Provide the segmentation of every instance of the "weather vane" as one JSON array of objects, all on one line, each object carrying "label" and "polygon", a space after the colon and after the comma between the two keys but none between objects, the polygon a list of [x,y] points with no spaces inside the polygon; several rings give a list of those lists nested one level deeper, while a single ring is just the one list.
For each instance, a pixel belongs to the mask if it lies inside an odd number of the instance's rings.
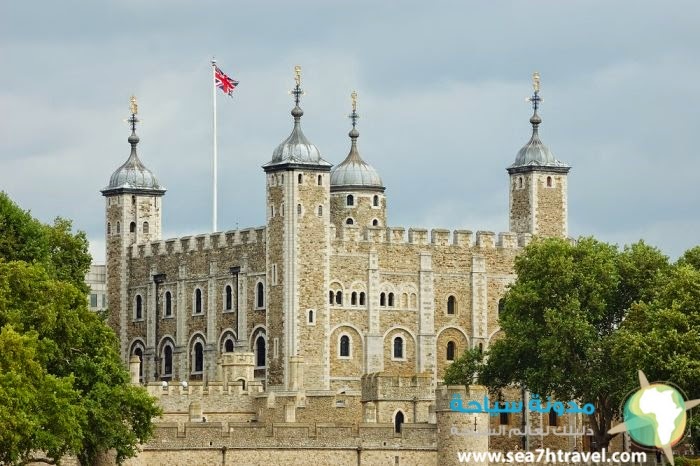
[{"label": "weather vane", "polygon": [[138,106],[136,98],[133,94],[130,99],[130,107],[131,113],[132,115],[136,115],[138,112]]},{"label": "weather vane", "polygon": [[357,107],[357,93],[354,89],[349,97],[351,97],[352,105],[352,112],[349,116],[350,120],[351,118],[353,128],[355,128],[357,121],[359,118],[359,116],[356,111]]},{"label": "weather vane", "polygon": [[543,100],[539,95],[540,87],[540,76],[539,72],[534,72],[532,76],[533,88],[534,92],[533,96],[527,99],[526,100],[532,103],[533,109],[535,113],[538,111],[539,105]]},{"label": "weather vane", "polygon": [[300,96],[304,94],[300,86],[301,84],[301,65],[296,65],[294,69],[295,77],[295,81],[296,85],[294,89],[290,92],[294,95],[295,103],[298,107],[300,100]]}]

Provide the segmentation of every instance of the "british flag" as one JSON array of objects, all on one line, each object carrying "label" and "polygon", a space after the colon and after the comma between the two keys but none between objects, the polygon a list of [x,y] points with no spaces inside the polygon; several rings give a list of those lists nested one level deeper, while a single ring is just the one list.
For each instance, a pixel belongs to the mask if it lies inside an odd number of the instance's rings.
[{"label": "british flag", "polygon": [[239,83],[239,82],[234,80],[221,71],[216,65],[215,67],[215,80],[216,86],[222,90],[226,94],[232,96],[232,93]]}]

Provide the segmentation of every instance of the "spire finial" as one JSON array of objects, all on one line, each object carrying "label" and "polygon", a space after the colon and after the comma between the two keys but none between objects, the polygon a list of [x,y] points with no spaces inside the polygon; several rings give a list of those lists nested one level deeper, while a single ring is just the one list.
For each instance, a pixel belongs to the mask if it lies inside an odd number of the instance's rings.
[{"label": "spire finial", "polygon": [[352,112],[348,117],[351,119],[353,130],[356,126],[358,118],[359,120],[359,116],[357,113],[357,93],[354,89],[349,97],[351,97],[352,107]]},{"label": "spire finial", "polygon": [[132,95],[130,99],[130,109],[131,115],[128,120],[127,120],[131,127],[132,132],[128,139],[129,143],[134,147],[138,143],[139,139],[135,132],[136,128],[136,124],[139,120],[136,115],[138,114],[138,105],[137,101],[136,96]]},{"label": "spire finial", "polygon": [[539,108],[540,104],[543,100],[539,95],[540,89],[540,76],[539,72],[535,71],[532,76],[533,96],[527,99],[527,101],[531,102],[533,109],[533,114],[530,121],[533,126],[533,131],[536,132],[538,127],[541,122],[541,119],[537,112]]},{"label": "spire finial", "polygon": [[294,69],[295,77],[295,83],[296,83],[295,87],[292,91],[292,95],[294,96],[296,106],[298,107],[300,102],[300,98],[303,94],[303,90],[301,88],[301,65],[296,65]]}]

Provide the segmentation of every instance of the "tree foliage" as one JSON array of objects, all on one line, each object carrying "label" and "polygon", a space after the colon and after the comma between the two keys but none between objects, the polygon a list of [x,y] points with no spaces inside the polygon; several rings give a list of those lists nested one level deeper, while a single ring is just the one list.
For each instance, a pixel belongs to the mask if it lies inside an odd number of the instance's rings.
[{"label": "tree foliage", "polygon": [[659,288],[666,281],[671,265],[660,251],[641,242],[620,250],[616,247],[590,238],[583,238],[574,243],[561,239],[552,238],[534,240],[515,261],[517,280],[506,293],[504,308],[498,319],[505,336],[491,345],[488,362],[481,374],[481,381],[493,389],[517,383],[540,395],[552,395],[559,399],[576,399],[595,404],[595,411],[591,423],[597,448],[606,447],[612,437],[607,433],[613,420],[619,415],[620,406],[627,393],[637,385],[636,372],[641,368],[637,362],[613,357],[623,345],[619,330],[636,302],[653,299]]},{"label": "tree foliage", "polygon": [[445,384],[452,385],[463,385],[468,386],[472,384],[482,369],[484,357],[483,352],[477,348],[473,348],[467,350],[451,364],[446,368],[443,380]]},{"label": "tree foliage", "polygon": [[57,461],[66,454],[76,454],[83,464],[92,464],[97,454],[108,449],[116,449],[118,462],[134,455],[137,443],[147,440],[152,434],[151,418],[160,412],[154,401],[143,389],[130,385],[128,374],[120,359],[116,336],[100,316],[88,310],[84,277],[91,262],[84,233],[72,234],[70,221],[58,219],[51,225],[43,225],[14,204],[4,193],[0,193],[0,349],[0,464],[21,464],[30,460],[40,450],[48,461]]}]

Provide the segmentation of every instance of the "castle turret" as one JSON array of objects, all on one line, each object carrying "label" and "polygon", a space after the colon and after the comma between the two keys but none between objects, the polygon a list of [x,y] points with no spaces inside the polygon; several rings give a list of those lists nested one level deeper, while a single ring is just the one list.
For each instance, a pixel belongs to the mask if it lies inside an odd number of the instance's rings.
[{"label": "castle turret", "polygon": [[[267,264],[265,305],[266,319],[266,364],[268,385],[292,388],[290,364],[301,356],[304,362],[304,381],[306,388],[329,388],[328,346],[326,342],[329,314],[327,299],[327,286],[329,279],[330,229],[330,184],[329,173],[332,165],[321,158],[318,148],[305,137],[300,123],[303,112],[299,105],[301,96],[301,68],[296,66],[296,85],[293,91],[295,105],[291,112],[294,122],[291,134],[275,150],[271,161],[263,166],[267,180],[267,203],[266,254]],[[260,351],[263,346],[256,346],[256,351]]]},{"label": "castle turret", "polygon": [[507,170],[510,176],[510,230],[519,233],[529,233],[543,236],[564,237],[568,236],[567,205],[567,176],[571,167],[556,159],[551,151],[539,138],[539,126],[542,120],[538,113],[539,104],[542,100],[539,95],[540,85],[539,73],[533,73],[534,94],[530,99],[533,107],[533,114],[530,120],[532,127],[532,136],[525,146],[520,149],[513,164]]},{"label": "castle turret", "polygon": [[359,132],[356,127],[359,116],[356,111],[357,105],[357,95],[355,91],[351,94],[352,102],[352,112],[349,116],[352,122],[352,128],[348,134],[351,140],[350,150],[345,160],[331,171],[331,220],[338,230],[344,225],[357,225],[361,227],[372,226],[386,227],[386,199],[384,194],[385,188],[379,175],[376,170],[362,159],[357,148],[357,140],[359,136]]},{"label": "castle turret", "polygon": [[128,296],[127,283],[129,246],[138,243],[161,240],[161,198],[166,191],[150,170],[146,168],[137,155],[137,146],[140,138],[136,135],[136,128],[138,108],[135,97],[131,97],[131,116],[128,121],[131,127],[131,134],[128,139],[131,149],[128,159],[111,176],[108,186],[101,191],[106,200],[106,262],[109,318],[109,322],[120,337],[122,356],[126,364],[128,356],[126,328],[128,321],[137,321],[145,319],[147,300],[140,298],[137,303]]}]

